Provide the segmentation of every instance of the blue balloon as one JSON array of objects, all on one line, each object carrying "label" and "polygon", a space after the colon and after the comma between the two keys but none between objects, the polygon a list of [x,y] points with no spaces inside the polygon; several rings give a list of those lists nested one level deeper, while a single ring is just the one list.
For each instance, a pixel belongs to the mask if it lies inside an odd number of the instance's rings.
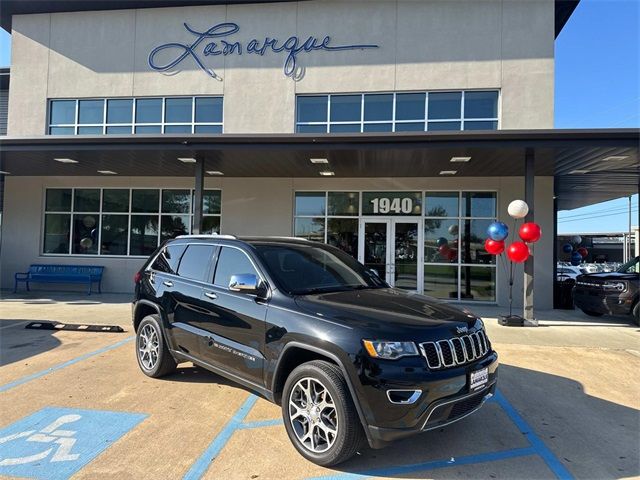
[{"label": "blue balloon", "polygon": [[571,264],[574,266],[579,266],[582,261],[582,256],[580,253],[576,252],[574,252],[571,256]]},{"label": "blue balloon", "polygon": [[492,240],[497,241],[501,241],[505,239],[508,235],[509,231],[508,226],[502,222],[494,222],[489,225],[487,230],[487,234]]},{"label": "blue balloon", "polygon": [[442,237],[441,237],[437,239],[436,245],[439,247],[448,244],[448,240],[446,238]]},{"label": "blue balloon", "polygon": [[571,253],[573,250],[573,246],[569,243],[567,243],[562,246],[562,248],[563,252],[569,254],[567,253]]}]

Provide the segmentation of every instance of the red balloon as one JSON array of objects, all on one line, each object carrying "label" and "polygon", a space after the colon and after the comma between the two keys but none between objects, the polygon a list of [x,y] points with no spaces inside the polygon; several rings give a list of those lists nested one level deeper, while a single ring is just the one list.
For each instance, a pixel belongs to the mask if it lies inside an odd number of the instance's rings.
[{"label": "red balloon", "polygon": [[535,223],[525,223],[521,226],[519,230],[519,234],[521,238],[524,242],[530,243],[534,243],[538,241],[541,237],[541,229],[539,225]]},{"label": "red balloon", "polygon": [[581,247],[577,249],[577,252],[581,255],[583,259],[587,257],[588,255],[588,251],[585,247]]},{"label": "red balloon", "polygon": [[447,257],[448,259],[448,253],[449,253],[451,249],[450,248],[447,244],[445,244],[438,247],[438,250],[441,256],[446,259]]},{"label": "red balloon", "polygon": [[484,243],[485,249],[489,254],[494,255],[498,255],[502,253],[505,249],[505,245],[504,241],[496,241],[490,238],[487,238]]},{"label": "red balloon", "polygon": [[529,257],[530,253],[528,248],[526,244],[522,242],[515,242],[508,246],[507,255],[510,260],[516,263],[522,263],[526,261]]},{"label": "red balloon", "polygon": [[452,261],[457,259],[458,254],[457,250],[453,249],[451,249],[447,252],[447,256],[446,254],[448,260]]}]

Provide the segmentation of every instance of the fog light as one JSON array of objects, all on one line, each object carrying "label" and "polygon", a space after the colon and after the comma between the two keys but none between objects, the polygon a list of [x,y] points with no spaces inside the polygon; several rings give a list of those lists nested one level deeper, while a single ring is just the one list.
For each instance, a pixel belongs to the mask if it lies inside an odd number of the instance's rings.
[{"label": "fog light", "polygon": [[416,402],[420,396],[422,392],[421,390],[397,390],[387,390],[387,396],[390,402],[396,404],[412,404]]}]

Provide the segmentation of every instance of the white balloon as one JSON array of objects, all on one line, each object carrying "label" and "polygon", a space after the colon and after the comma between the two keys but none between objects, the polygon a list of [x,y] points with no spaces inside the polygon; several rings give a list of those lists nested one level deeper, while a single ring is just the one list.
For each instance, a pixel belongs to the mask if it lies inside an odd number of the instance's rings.
[{"label": "white balloon", "polygon": [[457,235],[458,233],[458,225],[454,224],[448,228],[448,232],[452,235]]},{"label": "white balloon", "polygon": [[528,214],[529,210],[527,203],[522,200],[514,200],[509,204],[508,209],[508,214],[512,217],[516,219],[524,218]]},{"label": "white balloon", "polygon": [[580,245],[582,241],[582,239],[580,236],[576,235],[576,236],[571,237],[571,243],[575,244],[576,245]]}]

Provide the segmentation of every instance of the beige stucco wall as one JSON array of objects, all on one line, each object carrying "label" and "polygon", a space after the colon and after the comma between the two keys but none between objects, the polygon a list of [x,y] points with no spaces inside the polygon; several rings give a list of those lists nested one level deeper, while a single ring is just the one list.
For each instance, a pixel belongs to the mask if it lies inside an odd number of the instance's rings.
[{"label": "beige stucco wall", "polygon": [[[343,178],[322,179],[310,178],[236,178],[206,179],[205,188],[222,188],[222,233],[241,235],[292,235],[294,192],[302,190],[474,190],[494,190],[498,192],[498,212],[500,220],[510,223],[506,207],[511,200],[520,196],[525,182],[519,177],[481,177],[477,178]],[[3,220],[0,253],[1,288],[13,288],[13,272],[24,270],[30,263],[57,262],[67,264],[105,264],[104,290],[108,292],[128,292],[132,290],[132,277],[145,260],[139,258],[109,257],[45,256],[41,254],[44,192],[46,187],[127,187],[188,188],[193,186],[189,178],[137,177],[108,178],[88,177],[8,177],[6,181],[5,216]],[[543,227],[544,237],[535,247],[535,294],[536,308],[552,308],[553,271],[549,267],[553,261],[553,217],[552,213],[553,179],[549,177],[536,177],[536,221]],[[505,269],[498,265],[498,304],[507,305],[508,296]],[[522,267],[518,267],[514,293],[515,305],[522,305]],[[46,289],[65,288],[47,284]]]},{"label": "beige stucco wall", "polygon": [[[306,93],[468,89],[501,89],[501,129],[548,128],[553,127],[554,0],[370,0],[348,1],[314,0],[305,2],[24,15],[13,17],[12,48],[12,82],[10,94],[9,135],[40,135],[45,133],[47,98],[59,98],[215,94],[224,94],[224,129],[226,133],[294,132],[295,94]],[[190,58],[182,62],[178,74],[167,75],[151,70],[146,61],[153,46],[176,41],[188,43],[196,38],[184,30],[183,21],[201,32],[222,21],[236,22],[241,30],[228,40],[240,40],[245,47],[251,39],[302,37],[331,35],[333,44],[375,43],[381,47],[376,50],[299,53],[298,62],[306,70],[298,82],[283,75],[284,52],[277,54],[206,57],[207,66],[212,67],[220,78],[213,79],[197,68]]]}]

